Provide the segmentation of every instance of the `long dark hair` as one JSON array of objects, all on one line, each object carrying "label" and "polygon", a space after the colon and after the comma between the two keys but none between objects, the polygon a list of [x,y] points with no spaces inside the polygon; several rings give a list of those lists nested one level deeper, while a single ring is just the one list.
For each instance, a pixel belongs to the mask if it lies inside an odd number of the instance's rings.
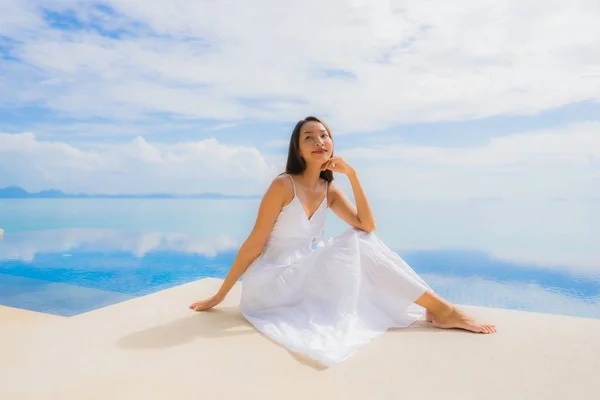
[{"label": "long dark hair", "polygon": [[[308,116],[297,123],[293,131],[290,139],[288,155],[286,166],[286,173],[293,175],[301,174],[306,169],[306,163],[300,154],[299,148],[300,132],[303,125],[308,122],[318,122],[323,125],[332,139],[333,137],[329,128],[321,119],[313,116]],[[329,170],[320,172],[320,177],[328,182],[333,181],[333,172]],[[332,157],[333,155],[333,148],[332,150]]]}]

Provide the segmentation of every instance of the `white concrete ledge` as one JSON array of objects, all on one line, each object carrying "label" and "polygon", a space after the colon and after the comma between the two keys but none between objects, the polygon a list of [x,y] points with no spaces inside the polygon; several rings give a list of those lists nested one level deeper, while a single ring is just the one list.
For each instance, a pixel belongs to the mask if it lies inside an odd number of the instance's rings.
[{"label": "white concrete ledge", "polygon": [[495,323],[500,331],[493,335],[480,335],[457,331],[438,330],[421,321],[409,329],[389,331],[347,361],[328,370],[300,357],[294,356],[255,331],[236,310],[240,289],[238,284],[224,303],[212,312],[193,313],[187,305],[214,293],[221,280],[205,279],[77,316],[37,325],[37,329],[26,329],[8,343],[3,340],[1,354],[9,346],[13,348],[13,358],[0,358],[0,399],[141,399],[406,399],[512,399],[598,399],[600,395],[600,320],[493,309],[465,307],[477,316]]}]

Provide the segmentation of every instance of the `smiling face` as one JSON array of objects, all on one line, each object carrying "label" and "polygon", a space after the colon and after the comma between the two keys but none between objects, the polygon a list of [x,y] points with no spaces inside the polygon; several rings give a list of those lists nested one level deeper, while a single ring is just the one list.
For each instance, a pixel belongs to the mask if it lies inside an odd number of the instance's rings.
[{"label": "smiling face", "polygon": [[308,164],[322,164],[332,156],[333,148],[333,142],[331,137],[324,125],[322,123],[314,121],[305,122],[300,131],[298,147],[300,155],[305,161]]},{"label": "smiling face", "polygon": [[[309,165],[313,168],[320,168],[328,160],[333,156],[334,151],[333,138],[331,132],[325,122],[318,118],[313,116],[309,116],[297,122],[290,137],[285,173],[296,175],[303,173]],[[334,178],[331,170],[320,171],[320,177],[328,182],[332,182]]]}]

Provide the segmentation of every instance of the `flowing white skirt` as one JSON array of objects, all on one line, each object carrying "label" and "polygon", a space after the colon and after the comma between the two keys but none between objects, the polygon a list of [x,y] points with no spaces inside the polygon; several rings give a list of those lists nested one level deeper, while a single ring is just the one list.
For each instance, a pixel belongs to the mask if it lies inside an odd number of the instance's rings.
[{"label": "flowing white skirt", "polygon": [[[245,318],[264,334],[294,352],[301,353],[328,366],[345,360],[389,328],[401,328],[408,327],[424,314],[424,310],[413,302],[426,291],[431,289],[399,255],[389,249],[375,234],[350,229],[341,235],[322,244],[311,252],[293,251],[279,257],[277,263],[270,257],[258,258],[243,276],[240,310]],[[280,259],[286,259],[288,263],[281,263]]]}]

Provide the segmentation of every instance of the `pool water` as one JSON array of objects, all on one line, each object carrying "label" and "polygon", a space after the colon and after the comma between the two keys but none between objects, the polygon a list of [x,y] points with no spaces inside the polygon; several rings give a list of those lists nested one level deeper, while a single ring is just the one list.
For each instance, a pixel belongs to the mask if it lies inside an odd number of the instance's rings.
[{"label": "pool water", "polygon": [[[256,201],[241,200],[224,210],[206,200],[181,203],[176,200],[128,201],[57,200],[20,200],[0,202],[0,228],[6,229],[0,244],[0,305],[66,316],[72,316],[207,277],[225,278],[240,244],[253,225]],[[600,318],[600,264],[595,264],[597,248],[589,248],[581,244],[594,245],[585,230],[579,232],[579,239],[565,244],[562,256],[555,247],[548,250],[559,262],[551,264],[543,257],[536,262],[536,249],[553,238],[532,237],[530,246],[521,242],[511,247],[511,238],[505,239],[502,246],[486,250],[485,242],[504,235],[499,226],[473,226],[473,216],[463,209],[466,226],[443,232],[444,221],[419,220],[430,225],[430,236],[421,224],[399,233],[394,217],[401,218],[404,226],[412,222],[409,217],[394,215],[376,234],[403,257],[440,295],[460,304],[515,309],[594,318]],[[334,221],[328,235],[335,234],[346,227]],[[578,245],[583,248],[569,265],[569,256]],[[501,248],[507,248],[506,254],[519,254],[516,258],[502,254]]]}]

